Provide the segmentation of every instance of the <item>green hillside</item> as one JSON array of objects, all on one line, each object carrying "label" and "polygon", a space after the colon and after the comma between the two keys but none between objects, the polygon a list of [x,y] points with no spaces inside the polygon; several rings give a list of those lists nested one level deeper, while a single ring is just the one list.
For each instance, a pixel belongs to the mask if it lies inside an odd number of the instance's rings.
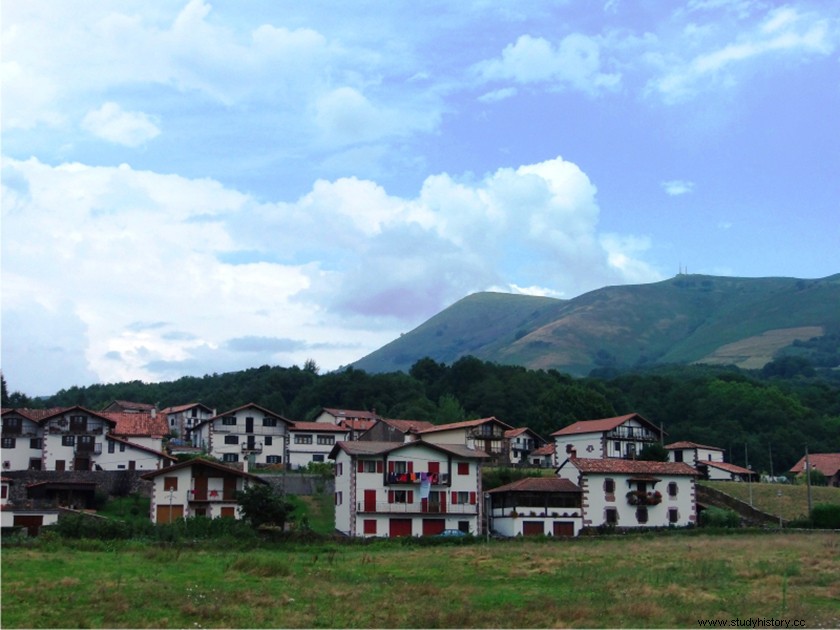
[{"label": "green hillside", "polygon": [[426,356],[448,364],[466,355],[472,355],[484,360],[539,369],[555,368],[575,375],[584,375],[596,368],[625,368],[668,363],[691,363],[730,364],[756,370],[784,352],[803,354],[804,350],[793,352],[793,344],[840,333],[840,274],[817,280],[786,278],[737,278],[682,274],[666,281],[643,285],[606,287],[567,301],[540,297],[490,293],[474,294],[454,304],[415,329],[355,363],[354,367],[371,372],[407,371],[416,360]]}]

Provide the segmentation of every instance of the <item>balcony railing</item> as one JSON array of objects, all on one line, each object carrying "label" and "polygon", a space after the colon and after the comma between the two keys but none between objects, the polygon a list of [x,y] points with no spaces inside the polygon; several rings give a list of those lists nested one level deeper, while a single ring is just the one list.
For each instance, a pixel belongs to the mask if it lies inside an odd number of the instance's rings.
[{"label": "balcony railing", "polygon": [[629,505],[640,506],[652,506],[660,504],[662,501],[662,494],[658,491],[651,492],[637,491],[629,491],[626,496]]},{"label": "balcony railing", "polygon": [[378,513],[395,513],[406,514],[410,513],[423,514],[477,514],[478,506],[474,504],[425,504],[421,502],[406,503],[370,502],[366,502],[362,501],[357,503],[357,512]]},{"label": "balcony railing", "polygon": [[88,444],[81,444],[81,445],[77,443],[74,448],[74,453],[77,455],[100,455],[102,452],[102,443]]},{"label": "balcony railing", "polygon": [[214,490],[189,490],[189,501],[202,501],[211,502],[215,501],[224,502],[229,502],[236,501],[235,493],[231,492],[225,493],[224,491]]},{"label": "balcony railing", "polygon": [[262,453],[263,449],[262,443],[256,443],[249,445],[246,442],[241,445],[241,451],[243,452]]},{"label": "balcony railing", "polygon": [[[388,473],[386,477],[386,483],[390,485],[406,484],[407,485],[418,485],[422,483],[421,473]],[[450,480],[450,475],[447,473],[426,473],[426,477],[430,480],[431,485],[448,485]]]}]

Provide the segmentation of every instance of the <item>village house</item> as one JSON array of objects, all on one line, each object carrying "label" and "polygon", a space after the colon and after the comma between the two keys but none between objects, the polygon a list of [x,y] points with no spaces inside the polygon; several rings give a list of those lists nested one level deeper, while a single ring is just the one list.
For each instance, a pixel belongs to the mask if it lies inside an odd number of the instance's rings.
[{"label": "village house", "polygon": [[153,410],[149,412],[101,412],[101,415],[115,422],[110,434],[128,441],[136,445],[145,447],[159,452],[163,450],[165,441],[168,435],[169,431],[165,416]]},{"label": "village house", "polygon": [[535,467],[546,468],[554,466],[555,456],[555,443],[548,443],[530,453],[528,458],[530,465]]},{"label": "village house", "polygon": [[241,518],[235,493],[245,490],[250,484],[267,482],[257,477],[234,468],[204,459],[193,459],[160,470],[144,474],[142,478],[153,482],[150,510],[150,518],[153,523],[168,523],[180,518],[197,517],[220,518]]},{"label": "village house", "polygon": [[637,413],[633,413],[616,417],[576,422],[551,434],[555,444],[555,466],[574,450],[579,458],[620,458],[633,459],[647,446],[663,440],[664,431]]},{"label": "village house", "polygon": [[504,436],[510,446],[510,464],[516,466],[527,465],[531,464],[529,457],[532,452],[546,444],[544,439],[527,427],[522,427],[505,431]]},{"label": "village house", "polygon": [[455,529],[474,535],[480,531],[483,513],[481,479],[481,463],[488,455],[460,444],[437,444],[418,440],[410,442],[347,441],[336,444],[330,456],[335,462],[335,525],[337,531],[349,536],[370,537],[427,536],[439,534],[448,529]]},{"label": "village house", "polygon": [[162,409],[159,413],[166,421],[169,434],[178,439],[185,440],[189,440],[191,432],[195,426],[201,422],[210,418],[216,416],[216,410],[199,403],[191,403],[187,404],[169,407]]},{"label": "village house", "polygon": [[94,466],[96,470],[116,471],[121,470],[157,470],[177,462],[177,458],[155,449],[139,444],[130,441],[113,434],[106,434],[105,439],[105,447],[95,460]]},{"label": "village house", "polygon": [[336,443],[349,439],[350,429],[324,422],[294,422],[289,429],[289,440],[287,461],[290,469],[297,469],[306,467],[309,463],[324,463],[328,461],[329,455]]},{"label": "village house", "polygon": [[101,411],[107,412],[126,413],[144,413],[149,414],[156,410],[156,405],[152,404],[121,400],[114,400]]},{"label": "village house", "polygon": [[686,463],[663,462],[609,458],[599,459],[575,457],[574,450],[570,457],[563,462],[558,469],[558,476],[577,485],[583,493],[582,506],[583,527],[609,526],[623,528],[638,528],[694,525],[696,520],[695,478],[699,473]]},{"label": "village house", "polygon": [[37,535],[41,527],[55,524],[58,520],[58,509],[38,509],[17,505],[11,501],[13,479],[3,476],[0,480],[0,526],[5,531],[9,531],[9,528],[25,528],[29,536]]},{"label": "village house", "polygon": [[750,470],[724,461],[724,450],[718,447],[702,445],[689,441],[680,441],[665,446],[668,452],[670,462],[684,462],[695,468],[703,479],[718,481],[749,481],[751,477],[757,481],[757,474]]},{"label": "village house", "polygon": [[41,421],[56,410],[2,409],[2,416],[2,465],[2,471],[35,470],[41,470],[43,465],[43,429]]},{"label": "village house", "polygon": [[403,442],[413,439],[414,435],[421,431],[434,428],[435,424],[425,421],[379,418],[373,426],[364,433],[357,439],[369,441],[384,441]]},{"label": "village house", "polygon": [[[807,455],[807,461],[812,470],[817,470],[825,476],[829,486],[840,487],[840,453],[815,453]],[[798,476],[803,475],[806,469],[806,456],[803,456],[789,471]]]},{"label": "village house", "polygon": [[315,421],[320,422],[331,423],[349,430],[349,440],[357,440],[362,434],[370,429],[380,418],[375,411],[351,410],[332,408],[322,408],[321,412],[316,416]]},{"label": "village house", "polygon": [[101,413],[90,411],[80,406],[58,409],[40,421],[43,428],[43,447],[42,470],[69,470],[80,471],[93,470],[96,458],[102,454],[106,436],[117,423]]},{"label": "village house", "polygon": [[434,426],[417,432],[415,437],[429,443],[442,444],[462,445],[470,449],[481,451],[490,457],[490,463],[504,465],[510,465],[510,442],[505,436],[505,432],[514,428],[493,417],[479,419]]},{"label": "village house", "polygon": [[289,430],[293,423],[282,416],[253,403],[250,403],[207,419],[197,424],[193,430],[193,445],[228,464],[242,463],[250,468],[254,466],[286,464]]},{"label": "village house", "polygon": [[582,491],[576,484],[567,479],[556,477],[527,477],[488,491],[491,503],[490,510],[490,529],[496,534],[507,537],[541,535],[556,536],[577,536],[583,525],[582,510]]}]

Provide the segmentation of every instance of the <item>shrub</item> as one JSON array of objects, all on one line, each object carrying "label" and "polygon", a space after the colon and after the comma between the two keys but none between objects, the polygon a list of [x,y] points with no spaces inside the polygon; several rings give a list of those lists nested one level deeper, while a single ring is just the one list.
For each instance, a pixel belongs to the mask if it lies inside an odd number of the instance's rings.
[{"label": "shrub", "polygon": [[741,523],[740,517],[735,511],[727,509],[710,507],[700,512],[700,525],[704,527],[717,528],[735,528],[740,527]]},{"label": "shrub", "polygon": [[811,518],[814,527],[820,529],[840,529],[840,505],[836,504],[821,503],[813,506]]}]

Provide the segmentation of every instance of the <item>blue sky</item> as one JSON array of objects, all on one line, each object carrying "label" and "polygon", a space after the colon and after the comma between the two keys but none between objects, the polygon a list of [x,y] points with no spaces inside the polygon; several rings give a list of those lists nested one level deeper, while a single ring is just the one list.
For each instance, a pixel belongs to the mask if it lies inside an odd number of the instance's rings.
[{"label": "blue sky", "polygon": [[714,275],[824,277],[840,270],[840,2],[745,0],[644,1],[305,2],[208,0],[32,1],[2,4],[2,369],[10,388],[41,396],[73,385],[130,380],[156,381],[264,365],[301,365],[311,357],[326,371],[355,361],[472,292],[490,290],[570,298],[607,285],[654,282],[687,271]]}]

